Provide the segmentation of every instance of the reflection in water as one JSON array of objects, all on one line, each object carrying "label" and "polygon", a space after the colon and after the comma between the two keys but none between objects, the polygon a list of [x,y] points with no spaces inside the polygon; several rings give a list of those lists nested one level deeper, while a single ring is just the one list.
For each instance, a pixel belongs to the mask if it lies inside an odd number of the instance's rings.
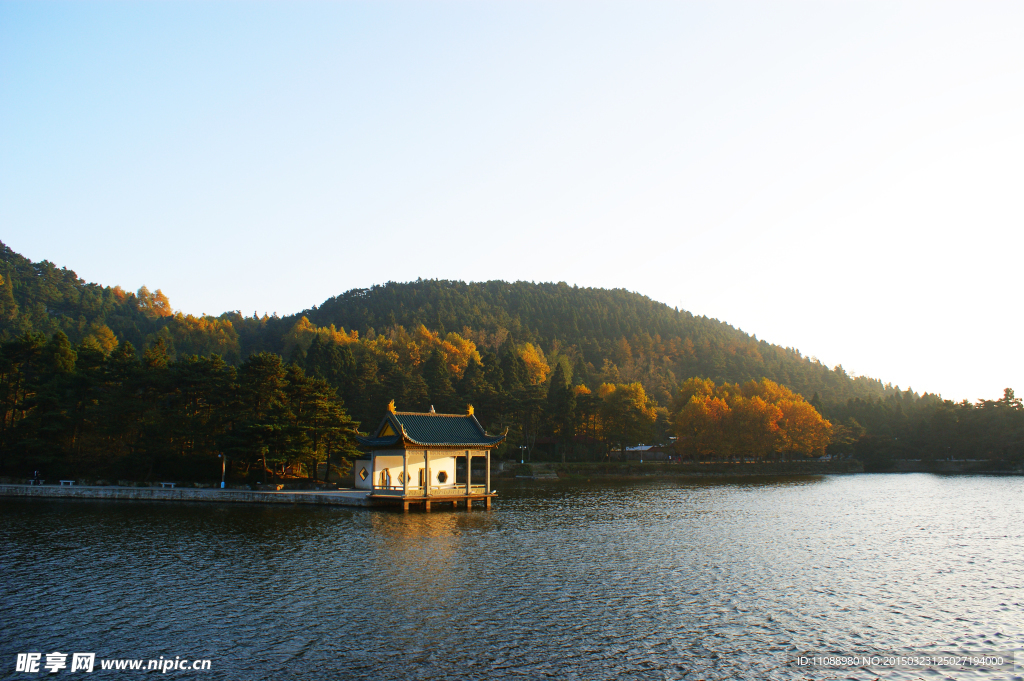
[{"label": "reflection in water", "polygon": [[[4,608],[0,655],[9,662],[18,651],[90,651],[101,657],[187,656],[214,660],[205,677],[225,679],[519,677],[675,679],[924,678],[935,674],[919,670],[808,670],[792,663],[798,654],[1003,654],[1024,647],[1022,478],[893,475],[750,480],[688,484],[508,484],[493,511],[414,513],[316,508],[73,501],[0,500],[0,598]],[[1003,672],[956,671],[955,678],[1013,676]]]}]

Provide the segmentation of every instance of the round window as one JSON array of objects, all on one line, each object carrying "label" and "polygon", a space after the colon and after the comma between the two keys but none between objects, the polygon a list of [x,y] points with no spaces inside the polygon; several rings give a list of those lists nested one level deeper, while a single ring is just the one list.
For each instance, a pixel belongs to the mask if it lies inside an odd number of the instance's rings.
[{"label": "round window", "polygon": [[447,473],[444,471],[440,471],[437,475],[438,482],[444,484],[447,480]]}]

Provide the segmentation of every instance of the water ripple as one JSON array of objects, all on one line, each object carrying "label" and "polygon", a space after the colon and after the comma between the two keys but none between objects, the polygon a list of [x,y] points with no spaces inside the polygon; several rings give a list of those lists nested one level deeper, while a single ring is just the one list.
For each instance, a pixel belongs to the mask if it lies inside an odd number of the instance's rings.
[{"label": "water ripple", "polygon": [[5,666],[18,651],[86,650],[102,657],[188,657],[214,660],[204,678],[233,679],[325,678],[424,679],[829,679],[1020,678],[1005,670],[829,669],[797,667],[799,655],[904,654],[1010,654],[1024,647],[1021,582],[1024,577],[1024,481],[1018,478],[893,475],[749,481],[742,484],[516,484],[505,486],[494,511],[396,514],[347,509],[25,500],[0,501],[0,601],[3,605],[0,651]]}]

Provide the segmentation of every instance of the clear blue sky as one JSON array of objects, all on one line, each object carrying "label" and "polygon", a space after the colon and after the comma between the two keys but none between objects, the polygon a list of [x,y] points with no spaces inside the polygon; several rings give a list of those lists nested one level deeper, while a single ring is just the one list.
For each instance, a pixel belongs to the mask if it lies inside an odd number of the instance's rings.
[{"label": "clear blue sky", "polygon": [[34,260],[47,259],[99,284],[161,288],[183,312],[296,312],[353,287],[423,278],[564,281],[582,286],[623,287],[735,326],[855,372],[956,399],[996,398],[1007,385],[1024,392],[1020,274],[1024,199],[1024,3],[1020,2],[757,2],[90,3],[0,2],[0,240]]}]

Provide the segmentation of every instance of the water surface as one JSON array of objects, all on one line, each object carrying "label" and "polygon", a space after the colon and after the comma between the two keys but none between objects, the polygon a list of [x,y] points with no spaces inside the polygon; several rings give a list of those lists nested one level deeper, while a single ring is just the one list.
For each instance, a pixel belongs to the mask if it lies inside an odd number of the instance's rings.
[{"label": "water surface", "polygon": [[171,676],[228,679],[383,679],[506,678],[631,679],[1024,678],[1014,667],[930,671],[922,668],[833,670],[797,666],[799,655],[905,654],[996,654],[1007,656],[1024,647],[1024,478],[914,474],[846,476],[695,483],[600,484],[538,483],[507,484],[493,511],[404,513],[335,508],[53,500],[0,500],[0,676],[13,676],[15,652],[88,651],[102,657],[182,657],[212,659],[210,672],[170,672]]}]

